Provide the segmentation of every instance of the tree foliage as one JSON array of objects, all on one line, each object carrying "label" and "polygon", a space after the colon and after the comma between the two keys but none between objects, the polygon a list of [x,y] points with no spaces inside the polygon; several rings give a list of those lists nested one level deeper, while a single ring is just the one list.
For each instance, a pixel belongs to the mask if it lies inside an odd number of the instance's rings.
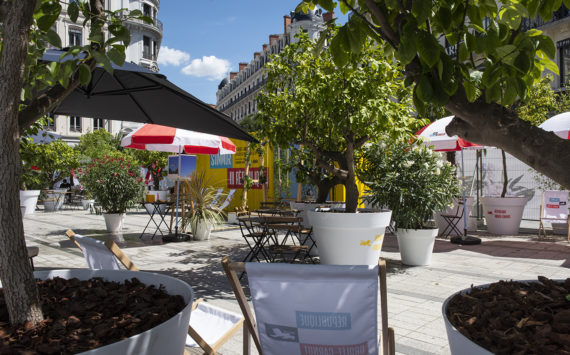
[{"label": "tree foliage", "polygon": [[409,134],[409,128],[413,123],[409,102],[401,74],[402,68],[385,57],[382,47],[366,40],[358,52],[349,53],[350,60],[340,66],[333,59],[336,48],[332,45],[321,52],[317,50],[318,44],[310,40],[306,34],[301,33],[297,42],[286,47],[266,65],[267,83],[263,92],[258,98],[258,106],[263,124],[263,135],[282,148],[294,147],[292,152],[314,169],[320,169],[319,173],[345,185],[347,196],[347,211],[355,211],[358,204],[358,191],[356,187],[354,165],[355,153],[367,142],[375,139],[379,132],[387,132],[393,136],[403,136]]}]

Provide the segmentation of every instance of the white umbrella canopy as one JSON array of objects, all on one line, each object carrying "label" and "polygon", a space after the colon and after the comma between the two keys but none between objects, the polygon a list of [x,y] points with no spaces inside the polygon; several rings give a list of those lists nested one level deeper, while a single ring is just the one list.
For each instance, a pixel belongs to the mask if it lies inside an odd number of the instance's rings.
[{"label": "white umbrella canopy", "polygon": [[448,116],[437,120],[425,126],[415,134],[417,137],[422,139],[422,143],[433,148],[434,151],[459,151],[463,149],[472,147],[475,148],[483,148],[483,147],[465,140],[456,136],[448,136],[445,129],[454,117],[455,116]]},{"label": "white umbrella canopy", "polygon": [[570,112],[566,112],[554,116],[548,119],[544,122],[537,127],[539,127],[547,131],[551,131],[560,137],[566,139],[570,139]]}]

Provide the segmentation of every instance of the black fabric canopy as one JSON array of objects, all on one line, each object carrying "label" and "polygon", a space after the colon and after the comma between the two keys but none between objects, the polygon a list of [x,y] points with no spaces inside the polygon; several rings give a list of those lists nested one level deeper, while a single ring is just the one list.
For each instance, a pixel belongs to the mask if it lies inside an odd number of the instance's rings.
[{"label": "black fabric canopy", "polygon": [[[122,67],[114,66],[113,76],[98,66],[92,74],[92,79],[89,85],[79,87],[67,97],[53,112],[55,114],[96,118],[111,120],[136,122],[157,124],[223,136],[248,141],[257,141],[228,116],[220,112],[168,81],[164,75],[156,73],[132,63],[125,63]],[[60,60],[60,56],[65,52],[56,50],[47,50],[42,59],[46,61],[66,61],[70,56]]]}]

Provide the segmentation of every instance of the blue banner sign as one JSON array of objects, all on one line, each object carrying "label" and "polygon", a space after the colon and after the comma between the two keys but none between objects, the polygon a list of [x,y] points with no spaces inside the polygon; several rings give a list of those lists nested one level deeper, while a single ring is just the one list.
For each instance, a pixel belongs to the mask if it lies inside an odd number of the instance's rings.
[{"label": "blue banner sign", "polygon": [[233,166],[233,155],[229,154],[225,154],[223,155],[210,155],[210,167],[211,169],[215,169],[232,168]]}]

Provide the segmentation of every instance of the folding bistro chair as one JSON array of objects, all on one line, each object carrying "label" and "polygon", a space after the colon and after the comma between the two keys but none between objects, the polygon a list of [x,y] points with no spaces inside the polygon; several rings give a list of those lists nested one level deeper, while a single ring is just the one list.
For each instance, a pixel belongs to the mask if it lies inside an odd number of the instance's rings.
[{"label": "folding bistro chair", "polygon": [[567,223],[568,231],[568,242],[570,242],[570,219],[568,201],[568,190],[543,190],[540,209],[540,216],[538,234],[538,238],[546,237],[546,232],[543,221],[545,220],[556,221],[564,221]]},{"label": "folding bistro chair", "polygon": [[464,214],[464,203],[461,201],[457,203],[454,209],[454,213],[444,214],[439,215],[445,220],[446,225],[442,231],[439,236],[445,238],[446,238],[452,235],[456,236],[462,236],[464,233],[464,231],[460,230],[461,226],[458,227],[459,222],[461,221]]},{"label": "folding bistro chair", "polygon": [[[309,252],[312,247],[311,243],[306,243],[308,238],[311,238],[310,234],[303,234],[304,230],[301,217],[285,216],[269,216],[264,218],[265,226],[271,238],[269,240],[274,242],[266,248],[271,258],[272,262],[276,261],[279,256],[282,261],[294,263],[297,259],[302,262],[309,256]],[[283,234],[281,242],[279,239],[279,234]],[[314,262],[311,257],[311,262]]]},{"label": "folding bistro chair", "polygon": [[[186,345],[190,347],[200,347],[204,350],[205,354],[216,354],[216,351],[236,333],[243,325],[244,317],[234,312],[231,312],[203,301],[203,299],[198,299],[193,303]],[[91,238],[79,235],[70,230],[65,233],[82,251],[90,269],[108,269],[117,270],[121,269],[119,262],[127,269],[133,271],[139,270],[114,242],[110,240],[104,242]],[[244,338],[249,335],[244,331]]]},{"label": "folding bistro chair", "polygon": [[[314,265],[292,264],[232,263],[228,256],[223,256],[222,264],[240,307],[245,317],[245,323],[257,349],[260,354],[295,354],[326,353],[379,354],[381,343],[382,354],[395,354],[394,330],[388,327],[386,288],[386,262],[380,259],[377,265]],[[248,275],[249,285],[255,314],[254,318],[236,273],[245,271]],[[379,288],[381,296],[381,335],[378,339],[378,292]]]},{"label": "folding bistro chair", "polygon": [[267,242],[268,232],[265,226],[263,217],[255,217],[248,214],[237,217],[242,236],[249,248],[249,251],[243,261],[246,262],[250,262],[256,260],[260,263],[260,255],[265,261],[269,262],[270,258],[267,252],[264,248],[265,243]]}]

